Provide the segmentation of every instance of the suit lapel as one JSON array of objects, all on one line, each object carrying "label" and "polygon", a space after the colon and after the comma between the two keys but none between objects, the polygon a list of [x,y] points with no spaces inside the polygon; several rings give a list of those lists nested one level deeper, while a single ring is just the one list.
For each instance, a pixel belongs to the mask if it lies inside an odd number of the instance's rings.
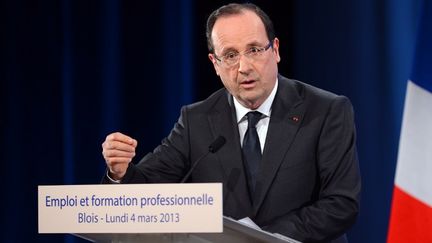
[{"label": "suit lapel", "polygon": [[219,100],[208,117],[214,138],[220,135],[226,138],[226,143],[217,154],[219,156],[224,175],[224,201],[229,200],[234,200],[240,210],[238,211],[251,212],[252,210],[252,206],[247,184],[246,178],[244,173],[240,141],[234,106],[232,102],[232,96],[227,95]]},{"label": "suit lapel", "polygon": [[304,106],[302,105],[302,99],[299,94],[292,81],[287,80],[281,76],[279,76],[278,90],[273,102],[271,116],[264,149],[260,170],[261,171],[257,179],[257,183],[255,192],[253,196],[254,208],[254,214],[257,213],[264,199],[289,148],[299,128],[304,115]]}]

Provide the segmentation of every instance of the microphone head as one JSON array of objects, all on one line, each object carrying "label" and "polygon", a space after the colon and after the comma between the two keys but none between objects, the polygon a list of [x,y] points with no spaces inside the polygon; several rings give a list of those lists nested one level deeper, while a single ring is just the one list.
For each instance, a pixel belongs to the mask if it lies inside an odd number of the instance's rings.
[{"label": "microphone head", "polygon": [[209,146],[209,150],[211,153],[215,153],[216,152],[225,144],[226,140],[223,136],[218,136]]}]

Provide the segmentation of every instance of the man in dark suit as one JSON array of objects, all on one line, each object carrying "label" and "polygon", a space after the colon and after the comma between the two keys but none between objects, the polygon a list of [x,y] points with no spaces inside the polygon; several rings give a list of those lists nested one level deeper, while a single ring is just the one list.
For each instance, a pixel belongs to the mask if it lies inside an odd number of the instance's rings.
[{"label": "man in dark suit", "polygon": [[359,209],[360,180],[355,141],[355,131],[352,107],[348,99],[294,80],[288,79],[278,74],[279,42],[275,35],[271,21],[265,13],[254,4],[231,4],[222,7],[212,13],[207,21],[207,35],[210,59],[225,88],[218,91],[205,100],[182,108],[180,118],[169,135],[153,152],[148,154],[137,164],[131,163],[138,142],[127,135],[117,133],[109,134],[102,146],[108,170],[104,183],[155,183],[180,182],[191,168],[192,163],[208,151],[208,146],[220,135],[227,141],[217,152],[207,156],[197,165],[188,178],[188,182],[223,182],[224,202],[224,215],[238,219],[249,217],[264,230],[280,233],[303,242],[326,242],[339,238],[354,223]]}]

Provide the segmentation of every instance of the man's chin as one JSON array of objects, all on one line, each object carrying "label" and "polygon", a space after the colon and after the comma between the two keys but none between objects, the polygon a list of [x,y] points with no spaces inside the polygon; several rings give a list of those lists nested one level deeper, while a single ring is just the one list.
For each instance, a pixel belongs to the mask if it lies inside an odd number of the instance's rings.
[{"label": "man's chin", "polygon": [[262,101],[261,103],[256,95],[255,96],[249,95],[251,96],[241,96],[241,100],[242,105],[250,109],[254,110],[258,108],[262,103]]}]

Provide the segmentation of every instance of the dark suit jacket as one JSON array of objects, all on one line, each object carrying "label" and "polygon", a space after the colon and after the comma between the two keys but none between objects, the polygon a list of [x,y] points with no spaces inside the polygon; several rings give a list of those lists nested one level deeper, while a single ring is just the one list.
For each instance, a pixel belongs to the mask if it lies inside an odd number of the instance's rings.
[{"label": "dark suit jacket", "polygon": [[224,201],[223,210],[225,215],[238,219],[245,217],[249,217],[265,230],[282,234],[304,242],[325,242],[341,236],[354,222],[359,210],[360,179],[355,142],[355,131],[352,106],[347,98],[333,94],[300,82],[279,76],[279,86],[273,103],[270,121],[255,191],[254,195],[249,194],[243,163],[238,129],[232,97],[225,89],[219,90],[205,100],[182,108],[180,118],[171,132],[153,152],[147,155],[136,165],[130,164],[122,183],[156,183],[179,182],[188,171],[192,163],[208,151],[208,146],[220,135],[226,138],[226,143],[216,154],[210,154],[199,163],[189,178],[188,182],[223,182]]}]

